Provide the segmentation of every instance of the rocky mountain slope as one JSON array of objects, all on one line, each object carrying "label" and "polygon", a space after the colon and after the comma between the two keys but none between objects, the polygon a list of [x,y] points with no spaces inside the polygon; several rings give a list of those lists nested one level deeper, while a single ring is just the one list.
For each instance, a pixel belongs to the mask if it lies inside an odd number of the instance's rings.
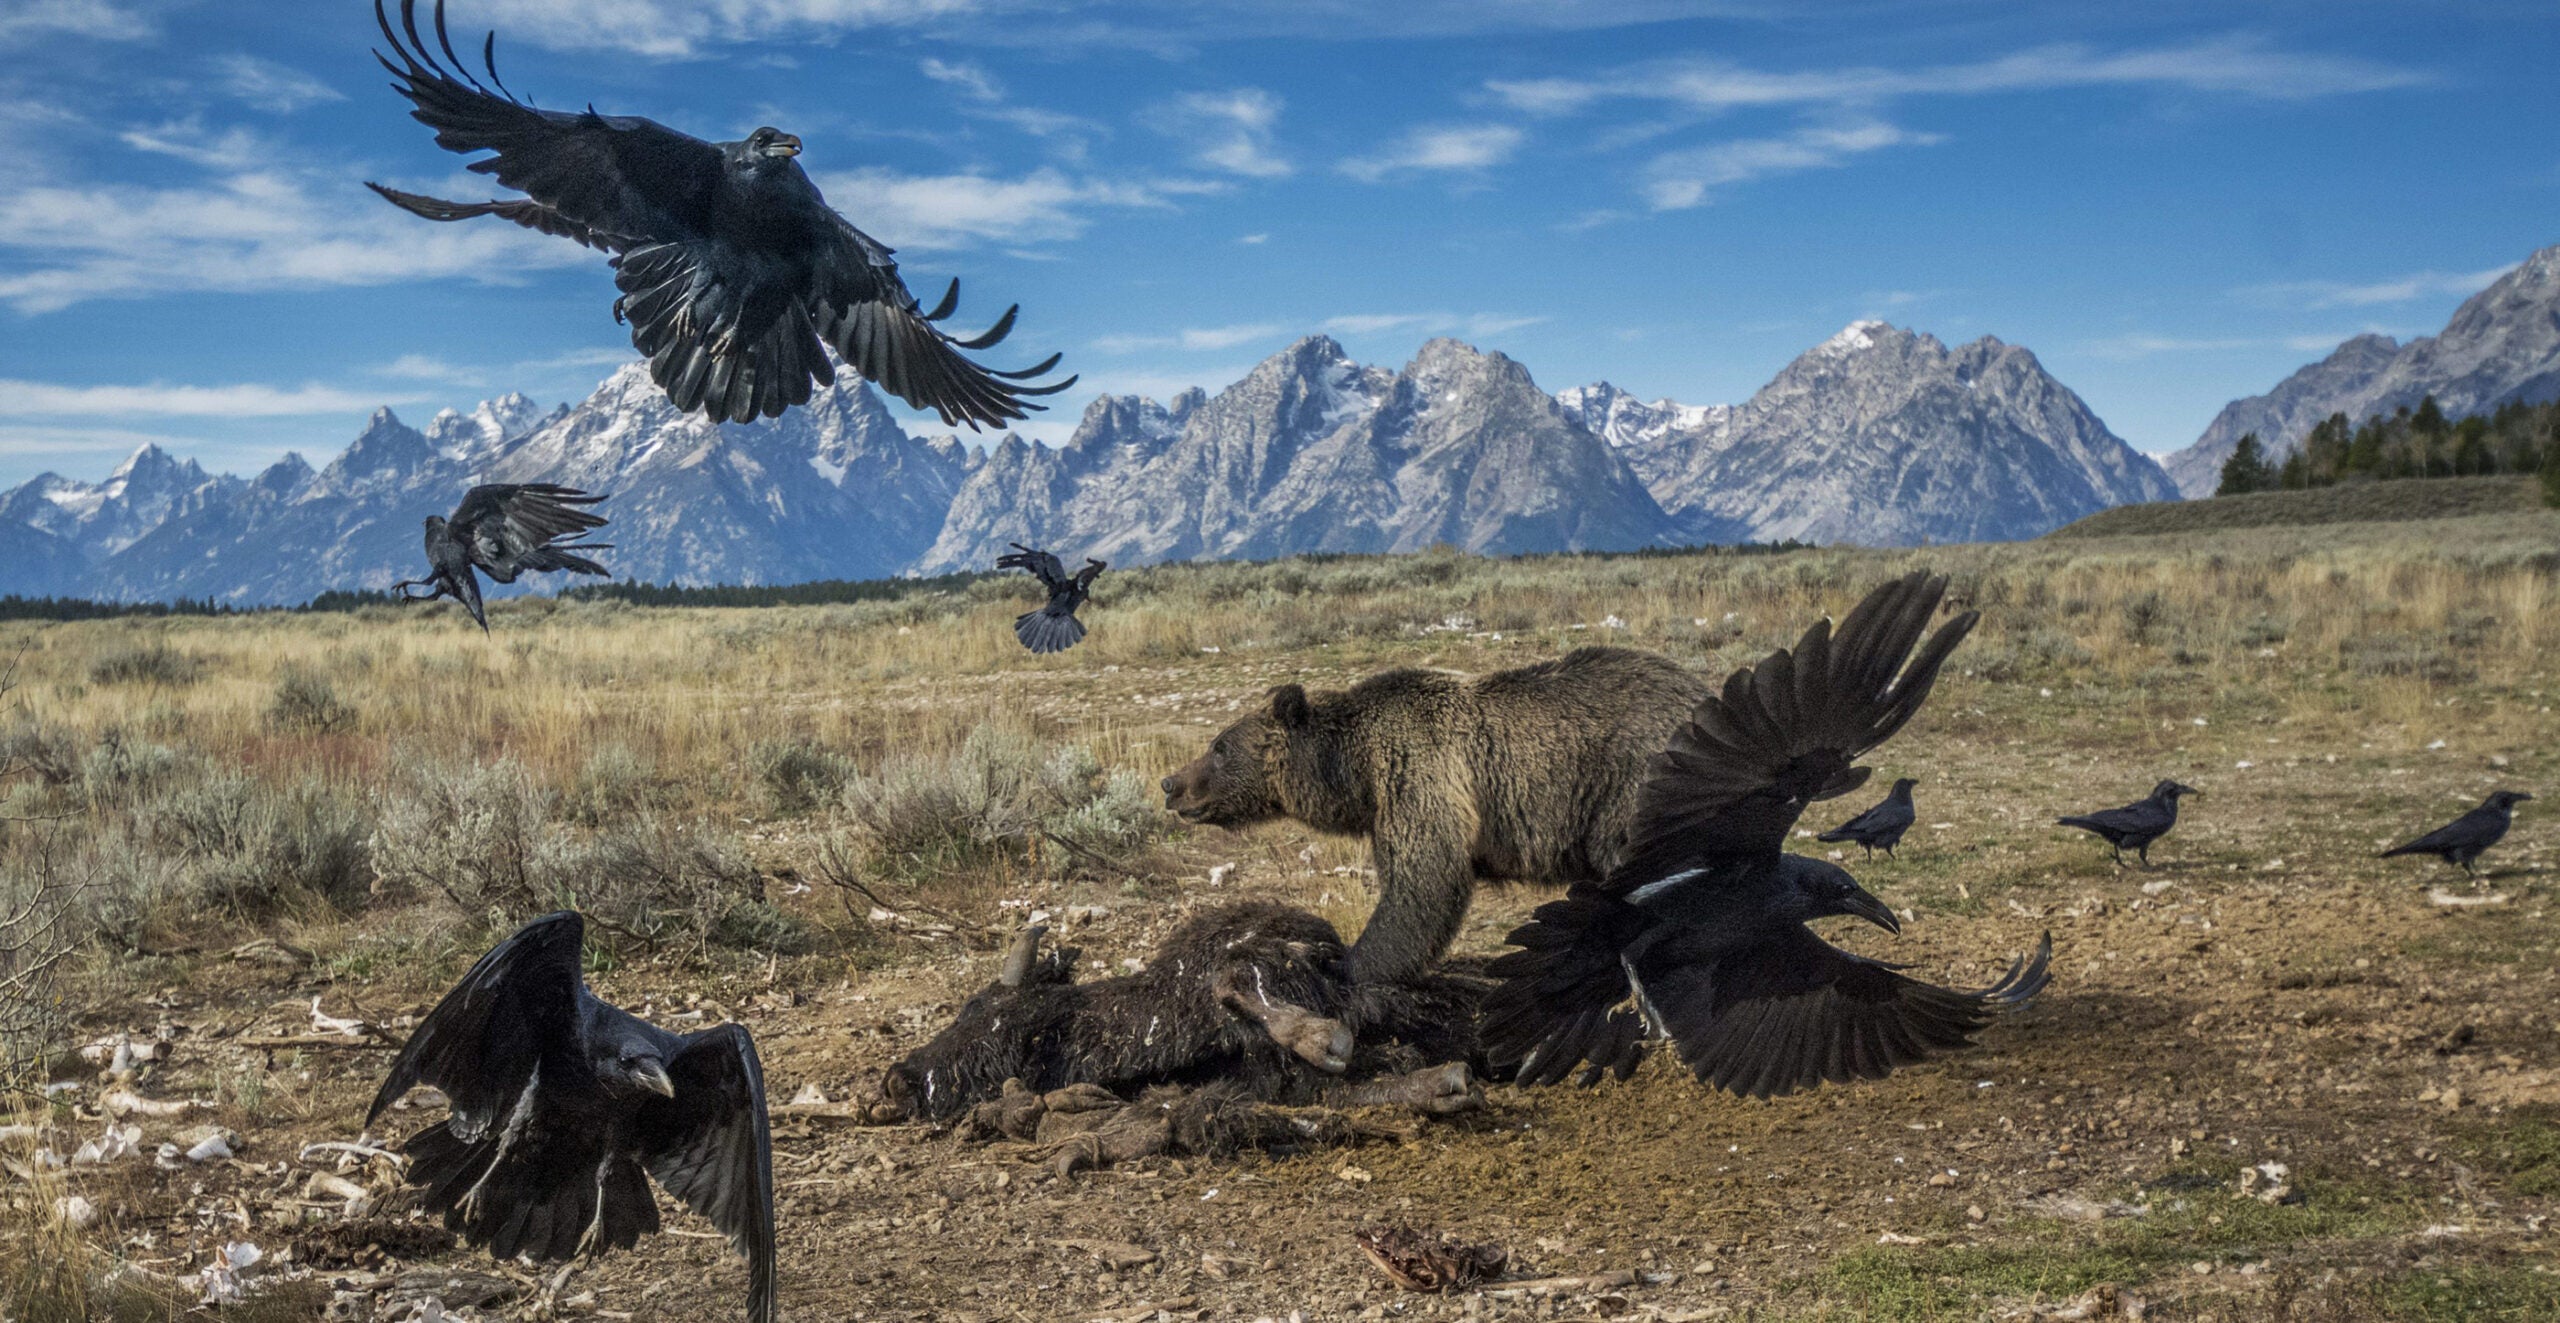
[{"label": "rocky mountain slope", "polygon": [[1667,403],[1637,407],[1604,383],[1571,394],[1586,411],[1601,401],[1631,448],[1644,447],[1650,492],[1692,541],[1787,540],[1895,545],[2033,537],[2101,508],[2176,496],[2160,467],[2117,437],[2027,350],[1986,337],[1952,350],[1930,335],[1861,320],[1797,358],[1744,404],[1723,410],[1682,410]]},{"label": "rocky mountain slope", "polygon": [[1129,396],[1095,399],[1067,444],[1053,448],[1006,436],[988,452],[907,434],[867,385],[849,380],[780,420],[736,427],[676,413],[635,363],[575,406],[550,411],[512,395],[411,427],[387,409],[322,469],[290,456],[253,478],[214,477],[149,447],[94,487],[48,474],[0,497],[0,592],[79,592],[121,598],[196,597],[243,604],[296,602],[328,588],[384,588],[418,570],[419,520],[447,510],[473,482],[548,480],[606,493],[615,574],[659,583],[776,583],[983,568],[1015,540],[1129,564],[1184,558],[1413,551],[1442,542],[1489,555],[1753,539],[1906,543],[2033,536],[2104,506],[2172,494],[2158,468],[2116,439],[2024,350],[1987,339],[1952,350],[1927,335],[1861,322],[1803,356],[1742,406],[1644,402],[1604,382],[1548,396],[1514,359],[1435,339],[1400,369],[1358,364],[1328,337],[1302,339],[1215,395],[1194,388],[1165,404]]},{"label": "rocky mountain slope", "polygon": [[2324,359],[2294,372],[2267,394],[2234,401],[2215,418],[2197,442],[2162,461],[2184,495],[2209,496],[2219,481],[2220,468],[2244,433],[2256,432],[2275,459],[2289,454],[2313,426],[2338,411],[2355,420],[2415,405],[2430,393],[2449,417],[2486,412],[2512,401],[2537,403],[2560,398],[2560,244],[2542,249],[2459,307],[2440,334],[2399,344],[2388,336],[2364,335],[2349,340]]},{"label": "rocky mountain slope", "polygon": [[1269,557],[1309,551],[1402,552],[1444,543],[1483,553],[1630,548],[1676,541],[1676,531],[1623,461],[1538,388],[1520,363],[1446,339],[1429,342],[1401,372],[1351,363],[1337,342],[1317,335],[1292,345],[1213,398],[1190,392],[1167,407],[1129,396],[1096,400],[1065,447],[1053,453],[1008,440],[971,479],[919,569],[934,572],[984,565],[1010,541],[1056,545],[1124,564],[1204,557]]}]

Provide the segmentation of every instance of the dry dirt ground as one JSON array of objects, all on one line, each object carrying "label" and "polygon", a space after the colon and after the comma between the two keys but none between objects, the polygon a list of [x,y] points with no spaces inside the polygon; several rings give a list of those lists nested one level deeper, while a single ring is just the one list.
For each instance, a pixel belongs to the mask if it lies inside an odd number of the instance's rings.
[{"label": "dry dirt ground", "polygon": [[[2560,1183],[2560,976],[2553,962],[2559,724],[2542,689],[2471,690],[2390,714],[2269,701],[2261,688],[2169,679],[2062,687],[1951,677],[1915,725],[1877,758],[1880,776],[1917,775],[1922,818],[1896,861],[1846,862],[1909,920],[1902,939],[1854,926],[1827,935],[1942,982],[1983,983],[2048,931],[2055,945],[2051,990],[1968,1052],[1877,1082],[1760,1103],[1708,1093],[1660,1059],[1632,1081],[1584,1091],[1492,1089],[1487,1111],[1398,1145],[1058,1175],[1019,1147],[969,1145],[926,1128],[787,1119],[776,1125],[783,1316],[789,1320],[2188,1317],[2500,1319],[2560,1318],[2551,1215]],[[315,1170],[304,1143],[354,1140],[386,1051],[256,1043],[310,1032],[310,1007],[396,1026],[427,1008],[484,939],[450,914],[418,907],[303,936],[313,956],[205,953],[91,969],[78,982],[80,1036],[177,1030],[143,1093],[220,1100],[214,1112],[145,1122],[145,1146],[208,1119],[241,1135],[237,1159],[163,1171],[140,1159],[83,1186],[135,1261],[177,1269],[230,1239],[284,1248]],[[880,1067],[929,1036],[995,966],[995,948],[917,923],[886,924],[855,953],[713,967],[677,959],[604,961],[591,978],[600,995],[657,1015],[735,1016],[757,1034],[777,1102],[812,1084],[833,1100],[867,1098]],[[1189,907],[1251,896],[1312,905],[1349,928],[1366,910],[1365,851],[1282,824],[1239,835],[1204,828],[1174,838],[1163,879],[1080,878],[979,897],[978,922],[1091,904],[1109,912],[1071,930],[1094,975],[1148,948]],[[365,1287],[426,1268],[496,1274],[514,1290],[488,1316],[714,1321],[742,1314],[744,1267],[699,1220],[670,1214],[671,1233],[550,1282],[463,1251],[374,1254],[321,1280]],[[1148,770],[1170,766],[1274,681],[1353,678],[1312,653],[1121,668],[1098,693],[1090,675],[1025,666],[998,700],[1068,729],[1103,722]],[[1634,1274],[1616,1287],[1404,1294],[1364,1262],[1352,1233],[1382,1223],[1441,1229],[1508,1249],[1516,1275]],[[2499,784],[2544,791],[2477,885],[2433,861],[2373,859],[2376,845],[2444,820]],[[2129,801],[2165,775],[2203,788],[2147,873],[2115,868],[2092,839],[2048,825],[2055,814]],[[1489,953],[1541,895],[1515,886],[1481,894],[1460,949]],[[1534,655],[1467,640],[1412,646],[1406,659],[1481,670]],[[896,682],[883,703],[985,704],[984,678]],[[747,823],[763,848],[788,859],[806,823]],[[328,1293],[306,1284],[279,1296],[316,1315]],[[1818,806],[1816,829],[1863,804]],[[395,1137],[434,1113],[396,1112]]]}]

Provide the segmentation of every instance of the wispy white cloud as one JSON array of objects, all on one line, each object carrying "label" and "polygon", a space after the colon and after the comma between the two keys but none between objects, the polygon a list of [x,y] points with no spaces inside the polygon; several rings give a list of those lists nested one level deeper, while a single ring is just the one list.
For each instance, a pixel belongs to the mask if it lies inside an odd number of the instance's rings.
[{"label": "wispy white cloud", "polygon": [[1266,244],[1271,236],[1267,233],[1258,232],[1239,236],[1236,241],[1239,245],[1253,246]]},{"label": "wispy white cloud", "polygon": [[1509,160],[1525,137],[1519,128],[1498,124],[1420,126],[1371,154],[1342,161],[1337,167],[1345,174],[1373,183],[1393,174],[1410,171],[1479,171]]},{"label": "wispy white cloud", "polygon": [[1892,147],[1928,145],[1943,141],[1941,135],[1912,131],[1881,120],[1865,119],[1841,123],[1808,125],[1777,136],[1732,140],[1661,154],[1646,165],[1642,192],[1655,211],[1693,208],[1710,202],[1715,189],[1772,175],[1838,167],[1856,156]]},{"label": "wispy white cloud", "polygon": [[2469,297],[2514,270],[2517,264],[2513,264],[2472,272],[2421,271],[2362,283],[2327,281],[2278,282],[2245,287],[2236,293],[2255,302],[2302,306],[2314,309],[2377,306],[2446,296]]},{"label": "wispy white cloud", "polygon": [[2182,336],[2142,332],[2130,332],[2084,342],[2080,349],[2093,357],[2123,361],[2186,354],[2203,354],[2278,349],[2301,353],[2325,353],[2358,332],[2300,334],[2268,336]]},{"label": "wispy white cloud", "polygon": [[138,126],[119,133],[119,139],[134,150],[172,157],[213,169],[242,169],[259,164],[269,143],[259,135],[238,125],[219,130],[208,129],[200,119],[192,117],[151,126]]},{"label": "wispy white cloud", "polygon": [[1027,244],[1073,239],[1087,230],[1097,209],[1171,208],[1176,197],[1213,191],[1218,185],[1186,181],[1124,182],[1074,176],[1046,167],[1012,179],[975,173],[923,176],[876,168],[825,177],[821,182],[828,196],[848,214],[861,217],[864,228],[900,249],[951,250],[986,244]]},{"label": "wispy white cloud", "polygon": [[1390,335],[1456,335],[1481,338],[1544,322],[1546,317],[1487,313],[1418,312],[1338,315],[1308,324],[1271,321],[1183,329],[1168,333],[1125,334],[1100,337],[1090,343],[1094,351],[1113,354],[1171,350],[1195,352],[1219,351],[1259,342],[1278,344],[1315,331],[1335,335],[1362,337]]},{"label": "wispy white cloud", "polygon": [[1966,96],[2086,87],[2159,87],[2278,100],[2294,100],[2413,87],[2433,80],[2429,73],[2357,57],[2281,50],[2253,37],[2230,37],[2181,45],[2105,52],[2077,43],[2037,47],[1986,61],[1901,70],[1873,66],[1777,73],[1704,57],[1647,62],[1594,76],[1492,81],[1486,87],[1501,102],[1523,112],[1554,115],[1577,112],[1600,102],[1624,99],[1666,103],[1708,112],[1750,107],[1871,106],[1896,99],[1926,96]]},{"label": "wispy white cloud", "polygon": [[564,49],[615,49],[658,58],[687,58],[719,46],[893,26],[913,26],[967,14],[982,7],[980,0],[481,0],[473,6],[472,24],[495,27],[503,37]]},{"label": "wispy white cloud", "polygon": [[928,78],[953,86],[973,99],[984,102],[1000,101],[1005,96],[1001,86],[983,67],[967,61],[953,62],[929,57],[921,61],[920,70]]},{"label": "wispy white cloud", "polygon": [[119,428],[29,425],[0,422],[0,455],[20,458],[38,456],[84,457],[99,455],[128,455],[148,444],[170,449],[193,446],[195,439]]},{"label": "wispy white cloud", "polygon": [[949,61],[928,57],[920,62],[920,70],[927,78],[951,86],[963,97],[963,113],[973,118],[1003,123],[1034,137],[1062,140],[1068,160],[1081,160],[1085,151],[1084,139],[1107,135],[1107,127],[1084,117],[1011,102],[1004,85],[982,66],[969,61]]},{"label": "wispy white cloud", "polygon": [[[252,168],[219,175],[205,184],[163,188],[123,184],[42,185],[0,195],[0,247],[14,269],[0,278],[0,300],[27,314],[54,311],[83,301],[209,291],[237,292],[375,285],[426,278],[457,278],[504,284],[531,268],[591,261],[581,249],[505,225],[437,225],[418,222],[335,180],[324,188],[302,175]],[[212,165],[226,163],[219,137],[190,148],[180,139],[153,139],[149,147]]]},{"label": "wispy white cloud", "polygon": [[14,44],[21,41],[74,36],[103,40],[137,40],[153,35],[154,25],[128,7],[105,0],[13,0],[0,7],[0,44]]},{"label": "wispy white cloud", "polygon": [[223,76],[223,89],[231,96],[259,109],[288,114],[313,104],[346,99],[344,94],[300,70],[247,54],[231,54],[215,61]]},{"label": "wispy white cloud", "polygon": [[1231,174],[1252,178],[1278,178],[1293,174],[1295,165],[1276,149],[1276,129],[1284,105],[1279,97],[1260,88],[1244,87],[1226,91],[1188,93],[1148,113],[1147,119],[1158,131],[1185,143],[1194,164]]},{"label": "wispy white cloud", "polygon": [[369,410],[385,402],[379,393],[349,391],[316,383],[293,387],[246,383],[205,386],[164,384],[72,386],[46,382],[0,379],[0,417],[135,417],[148,416],[226,418],[286,417]]},{"label": "wispy white cloud", "polygon": [[1098,352],[1115,354],[1170,349],[1190,351],[1219,351],[1254,342],[1274,339],[1288,334],[1290,328],[1282,324],[1265,322],[1205,328],[1186,328],[1170,334],[1127,334],[1102,336],[1091,342],[1091,347]]}]

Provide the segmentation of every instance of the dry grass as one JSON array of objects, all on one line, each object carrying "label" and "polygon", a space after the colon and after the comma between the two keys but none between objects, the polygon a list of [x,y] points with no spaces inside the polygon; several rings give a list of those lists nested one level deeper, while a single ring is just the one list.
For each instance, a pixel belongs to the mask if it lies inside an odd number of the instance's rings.
[{"label": "dry grass", "polygon": [[[1003,580],[848,607],[667,610],[544,601],[499,603],[487,638],[449,610],[0,626],[0,656],[19,655],[17,692],[0,705],[0,872],[22,889],[46,853],[82,883],[74,928],[90,945],[74,977],[84,999],[139,998],[255,934],[289,938],[339,987],[414,1000],[467,963],[490,927],[562,902],[596,910],[625,949],[766,978],[795,958],[831,987],[853,966],[912,980],[949,950],[869,926],[867,893],[774,885],[787,879],[842,880],[978,932],[1014,921],[999,905],[1065,885],[1158,895],[1206,849],[1299,888],[1290,895],[1351,929],[1367,908],[1357,843],[1200,833],[1161,846],[1148,788],[1272,683],[1340,684],[1389,664],[1492,670],[1597,642],[1657,649],[1712,671],[1748,662],[1889,575],[1930,564],[1986,619],[1900,758],[1924,759],[1980,844],[1919,854],[1893,876],[1892,902],[1959,919],[2093,885],[2080,842],[2030,834],[2030,794],[2140,792],[2158,764],[2221,786],[2261,759],[2265,804],[2226,800],[2236,820],[2437,813],[2487,779],[2547,774],[2560,624],[2560,518],[2518,514],[2411,524],[2250,529],[2198,541],[2092,538],[2010,546],[1490,561],[1447,554],[1170,567],[1107,576],[1083,646],[1053,659],[1024,655],[1009,632],[1025,586]],[[47,1244],[50,1203],[19,1189],[0,1239]],[[275,1074],[287,1120],[328,1106],[308,1075]],[[2515,960],[2512,952],[2454,945],[2424,957],[2452,970]],[[1504,895],[1469,931],[1480,945],[1535,897]],[[1879,1259],[1874,1282],[1813,1278],[1816,1292],[1876,1289],[1902,1267]],[[2190,837],[2215,871],[2244,858],[2219,837]],[[1949,1288],[1946,1317],[1972,1310],[1975,1291]]]}]

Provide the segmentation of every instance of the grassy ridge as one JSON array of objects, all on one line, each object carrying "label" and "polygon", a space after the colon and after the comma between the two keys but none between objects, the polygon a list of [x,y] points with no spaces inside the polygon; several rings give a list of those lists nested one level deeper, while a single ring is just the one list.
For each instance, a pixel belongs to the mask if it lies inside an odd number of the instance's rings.
[{"label": "grassy ridge", "polygon": [[2308,490],[2262,492],[2194,500],[2125,505],[2094,514],[2047,534],[2052,539],[2198,534],[2231,529],[2347,523],[2412,521],[2526,513],[2543,509],[2535,479],[2513,475],[2421,481],[2361,482]]}]

